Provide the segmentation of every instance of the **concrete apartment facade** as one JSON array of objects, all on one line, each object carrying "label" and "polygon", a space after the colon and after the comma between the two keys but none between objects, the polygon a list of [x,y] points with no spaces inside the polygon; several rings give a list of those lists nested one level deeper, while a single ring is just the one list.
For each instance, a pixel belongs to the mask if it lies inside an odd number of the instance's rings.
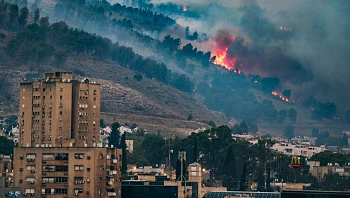
[{"label": "concrete apartment facade", "polygon": [[85,79],[81,81],[73,80],[71,72],[57,72],[55,73],[46,73],[44,79],[37,80],[20,84],[19,129],[19,145],[14,151],[14,185],[21,187],[21,196],[48,197],[121,197],[121,149],[105,147],[100,141],[100,85]]},{"label": "concrete apartment facade", "polygon": [[277,143],[272,146],[271,149],[287,155],[298,156],[310,157],[314,155],[315,154],[322,152],[326,150],[325,146],[320,146],[320,147],[308,145],[299,144],[295,144],[287,142],[279,142],[281,143]]}]

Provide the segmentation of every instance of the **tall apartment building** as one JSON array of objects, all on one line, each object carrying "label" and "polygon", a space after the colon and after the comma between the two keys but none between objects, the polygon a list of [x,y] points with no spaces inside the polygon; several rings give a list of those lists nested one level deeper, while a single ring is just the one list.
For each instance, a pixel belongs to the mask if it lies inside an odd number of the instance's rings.
[{"label": "tall apartment building", "polygon": [[37,80],[20,84],[19,129],[19,145],[14,151],[14,185],[21,187],[22,196],[47,197],[120,197],[121,183],[121,149],[105,147],[100,141],[100,85],[85,79],[81,81],[73,80],[71,72],[58,72],[54,73],[46,73],[44,79]]}]

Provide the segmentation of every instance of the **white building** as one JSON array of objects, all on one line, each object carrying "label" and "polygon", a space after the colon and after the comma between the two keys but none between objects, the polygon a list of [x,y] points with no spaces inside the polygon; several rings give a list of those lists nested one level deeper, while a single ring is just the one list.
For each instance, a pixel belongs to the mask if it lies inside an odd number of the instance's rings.
[{"label": "white building", "polygon": [[142,167],[136,167],[136,165],[134,165],[128,164],[128,168],[127,173],[129,173],[129,175],[149,174],[152,175],[164,175],[165,164],[161,164],[161,166],[159,167],[146,166]]},{"label": "white building", "polygon": [[323,145],[319,147],[315,146],[305,145],[289,143],[281,142],[282,143],[277,143],[272,146],[271,149],[282,153],[287,155],[298,156],[310,157],[314,155],[315,154],[322,152],[326,150],[325,146]]},{"label": "white building", "polygon": [[308,137],[306,136],[302,137],[298,136],[300,137],[295,137],[291,139],[291,143],[298,144],[311,145],[315,145],[316,143],[316,139],[318,138]]},{"label": "white building", "polygon": [[125,142],[127,146],[126,150],[127,149],[131,154],[133,151],[133,146],[134,140],[125,140]]}]

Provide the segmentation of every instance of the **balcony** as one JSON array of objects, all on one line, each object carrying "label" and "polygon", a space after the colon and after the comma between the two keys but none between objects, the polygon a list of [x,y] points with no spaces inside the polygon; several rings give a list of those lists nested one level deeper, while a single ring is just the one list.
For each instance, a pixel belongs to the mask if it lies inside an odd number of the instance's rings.
[{"label": "balcony", "polygon": [[116,197],[117,195],[117,193],[115,192],[108,192],[107,195],[109,197]]}]

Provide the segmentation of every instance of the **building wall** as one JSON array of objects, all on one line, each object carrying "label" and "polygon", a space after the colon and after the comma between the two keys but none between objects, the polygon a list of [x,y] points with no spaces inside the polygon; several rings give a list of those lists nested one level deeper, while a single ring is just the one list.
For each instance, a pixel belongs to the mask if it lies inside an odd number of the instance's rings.
[{"label": "building wall", "polygon": [[[121,188],[120,184],[121,180],[121,150],[114,148],[72,147],[62,148],[21,148],[15,148],[14,169],[14,185],[20,187],[23,194],[28,189],[34,189],[34,197],[41,197],[42,193],[42,189],[63,189],[67,190],[67,194],[60,195],[56,193],[53,195],[46,193],[46,197],[74,197],[77,189],[81,189],[78,194],[83,197],[107,197],[114,194],[119,198],[121,194]],[[55,154],[67,154],[69,159],[60,160],[48,158],[43,158],[43,156]],[[55,183],[45,182],[45,178],[55,178]],[[55,166],[54,171],[48,171],[47,166]],[[66,178],[61,182],[56,182],[56,178]],[[57,167],[65,167],[67,170],[60,171]],[[28,170],[27,166],[34,166],[34,170]],[[33,180],[27,181],[27,178],[34,178]],[[35,158],[28,156],[35,155]],[[79,165],[79,170],[76,169]],[[114,193],[108,191],[113,191]]]},{"label": "building wall", "polygon": [[14,151],[14,185],[20,187],[22,192],[37,197],[42,197],[42,193],[47,197],[74,197],[76,193],[82,197],[121,197],[121,163],[122,153],[120,149],[104,147],[100,142],[100,85],[86,79],[82,81],[72,80],[72,72],[56,72],[54,73],[46,73],[43,79],[28,83],[20,83],[20,107],[19,114],[20,130],[19,146]]},{"label": "building wall", "polygon": [[100,123],[100,85],[88,81],[80,82],[72,79],[71,73],[63,72],[65,73],[53,73],[45,74],[45,79],[35,81],[31,83],[20,83],[20,109],[19,113],[20,131],[19,146],[30,147],[46,145],[51,146],[69,146],[72,144],[79,146],[95,146],[99,143],[100,137],[99,133]]}]

